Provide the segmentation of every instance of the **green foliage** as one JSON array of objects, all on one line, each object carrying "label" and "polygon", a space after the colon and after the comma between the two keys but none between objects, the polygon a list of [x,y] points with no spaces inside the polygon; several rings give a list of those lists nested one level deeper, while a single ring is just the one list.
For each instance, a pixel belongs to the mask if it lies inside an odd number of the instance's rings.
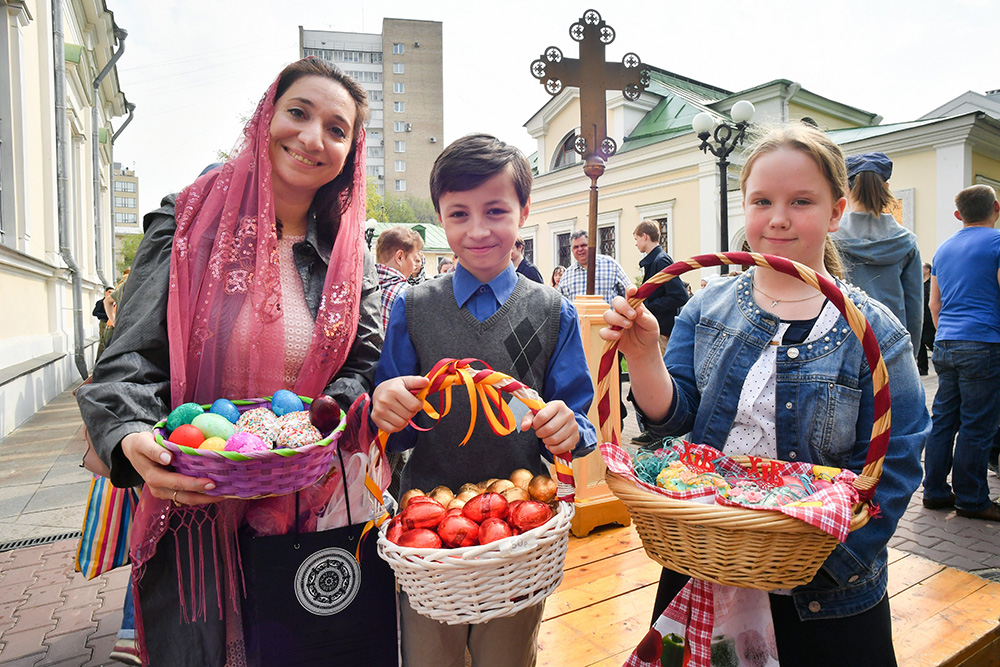
[{"label": "green foliage", "polygon": [[143,237],[141,234],[135,235],[130,234],[119,237],[118,245],[119,247],[119,258],[116,264],[116,275],[121,276],[126,269],[130,267],[133,261],[139,245]]},{"label": "green foliage", "polygon": [[439,224],[432,202],[428,199],[410,196],[401,199],[388,192],[385,196],[379,194],[376,182],[372,177],[368,177],[367,184],[367,204],[366,219],[374,219],[379,222],[397,224],[416,224],[435,225]]}]

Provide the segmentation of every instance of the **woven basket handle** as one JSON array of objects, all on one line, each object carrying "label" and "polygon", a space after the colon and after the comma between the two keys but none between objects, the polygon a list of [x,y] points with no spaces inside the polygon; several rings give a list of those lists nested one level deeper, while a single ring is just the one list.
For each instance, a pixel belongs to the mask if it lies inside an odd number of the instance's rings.
[{"label": "woven basket handle", "polygon": [[[729,252],[694,256],[686,260],[676,262],[650,277],[628,301],[633,308],[641,303],[662,284],[690,270],[724,264],[755,265],[768,268],[796,278],[822,292],[837,308],[845,318],[857,338],[861,341],[864,353],[871,372],[874,395],[874,417],[869,448],[862,474],[853,482],[864,500],[870,498],[880,477],[890,435],[891,409],[887,370],[874,333],[861,312],[840,290],[836,284],[805,265],[778,256],[741,252]],[[618,444],[617,438],[610,425],[610,370],[617,357],[618,341],[609,341],[603,346],[597,387],[598,397],[598,413],[603,437]]]},{"label": "woven basket handle", "polygon": [[[470,358],[460,360],[447,358],[439,361],[426,375],[430,382],[427,387],[413,392],[423,403],[422,411],[437,422],[449,412],[451,407],[451,389],[456,386],[464,386],[468,394],[472,410],[472,418],[467,433],[460,446],[465,444],[471,436],[475,425],[477,403],[482,405],[482,411],[495,434],[506,435],[514,431],[518,426],[508,405],[501,396],[500,392],[507,392],[518,398],[535,414],[547,405],[536,391],[508,375],[494,370],[480,360]],[[572,458],[570,452],[553,456],[557,485],[557,499],[573,503],[575,487],[571,464]],[[434,408],[427,398],[436,393],[441,393],[440,410]],[[379,429],[377,438],[383,451],[389,434]],[[418,430],[426,431],[431,429],[419,427],[411,420],[409,425]],[[472,363],[482,364],[485,368],[481,369],[473,368]]]}]

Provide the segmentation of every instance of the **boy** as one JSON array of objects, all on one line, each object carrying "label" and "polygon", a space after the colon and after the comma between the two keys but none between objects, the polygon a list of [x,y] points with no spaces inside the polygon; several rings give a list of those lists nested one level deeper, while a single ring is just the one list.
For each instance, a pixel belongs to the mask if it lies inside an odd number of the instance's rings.
[{"label": "boy", "polygon": [[[388,446],[394,450],[414,448],[403,472],[401,492],[413,488],[428,490],[443,484],[457,491],[463,483],[505,477],[519,467],[542,473],[542,454],[571,452],[578,457],[593,451],[597,435],[586,417],[593,393],[574,307],[554,290],[517,275],[510,260],[511,249],[528,213],[532,173],[521,151],[487,135],[469,135],[451,144],[436,160],[430,179],[432,201],[459,262],[450,275],[410,288],[392,309],[373,395],[372,419],[378,427],[392,434]],[[402,663],[408,667],[463,667],[466,645],[477,667],[534,666],[543,602],[510,616],[475,625],[446,625],[416,614],[401,593]],[[518,430],[500,441],[480,415],[469,443],[459,447],[471,418],[469,402],[463,390],[452,392],[452,412],[428,434],[405,427],[412,417],[422,428],[432,425],[419,410],[422,404],[410,392],[428,386],[423,374],[442,358],[478,358],[537,390],[548,404],[537,415],[525,414]]]},{"label": "boy", "polygon": [[[645,307],[656,317],[660,330],[659,345],[661,356],[665,353],[666,346],[677,314],[689,298],[681,280],[676,278],[658,287],[644,302]],[[638,224],[633,233],[636,248],[644,255],[638,264],[643,270],[643,282],[674,262],[659,244],[659,226],[652,221],[644,220]],[[651,445],[655,440],[644,428],[641,418],[637,412],[637,419],[641,434],[631,439],[632,443],[638,445]],[[634,403],[630,388],[628,399]]]},{"label": "boy", "polygon": [[975,184],[956,195],[956,217],[962,221],[964,227],[940,246],[934,256],[930,286],[929,307],[937,329],[932,360],[938,376],[938,387],[933,406],[932,429],[925,446],[924,507],[937,510],[955,508],[958,516],[1000,522],[1000,503],[991,500],[987,478],[988,460],[1000,417],[1000,231],[993,228],[1000,216],[1000,204],[992,187]]},{"label": "boy", "polygon": [[382,296],[381,306],[383,330],[387,327],[392,305],[408,284],[408,279],[421,263],[421,251],[423,247],[423,240],[416,231],[401,225],[397,225],[382,232],[377,240],[376,249],[377,269]]}]

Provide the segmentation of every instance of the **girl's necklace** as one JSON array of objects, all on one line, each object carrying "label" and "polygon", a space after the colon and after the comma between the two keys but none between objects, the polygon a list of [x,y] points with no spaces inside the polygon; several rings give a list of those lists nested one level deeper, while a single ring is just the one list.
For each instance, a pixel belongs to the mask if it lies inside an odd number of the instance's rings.
[{"label": "girl's necklace", "polygon": [[791,303],[801,302],[824,296],[820,291],[810,296],[796,299],[778,299],[768,294],[756,285],[755,281],[751,284],[753,284],[754,289],[762,295],[771,300],[771,307],[776,307],[780,302]]}]

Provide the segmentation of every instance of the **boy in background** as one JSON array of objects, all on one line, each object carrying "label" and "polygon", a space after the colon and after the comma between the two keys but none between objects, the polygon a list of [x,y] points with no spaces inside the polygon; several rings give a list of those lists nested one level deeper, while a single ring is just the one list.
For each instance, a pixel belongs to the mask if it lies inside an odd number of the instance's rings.
[{"label": "boy in background", "polygon": [[[428,281],[408,290],[392,309],[373,395],[372,419],[378,427],[392,434],[387,447],[396,451],[413,448],[402,477],[401,491],[445,485],[457,491],[463,483],[507,476],[520,467],[537,474],[544,471],[543,456],[568,452],[580,457],[596,446],[596,432],[586,417],[593,395],[575,307],[553,289],[517,275],[510,258],[517,234],[528,215],[531,180],[530,167],[521,152],[489,135],[466,135],[449,146],[435,161],[430,180],[432,201],[459,262],[453,272],[438,280]],[[409,667],[462,667],[467,646],[476,667],[515,667],[535,665],[538,633],[544,602],[512,615],[475,625],[447,625],[415,613],[401,592],[402,662]],[[424,375],[442,358],[478,358],[538,391],[548,405],[535,415],[525,414],[518,430],[500,441],[481,417],[467,445],[459,446],[471,418],[469,402],[463,391],[452,392],[452,412],[430,432],[421,432],[407,426],[410,419],[425,428],[432,423],[418,412],[423,405],[411,392],[429,384]]]},{"label": "boy in background", "polygon": [[387,327],[389,315],[394,302],[407,286],[408,279],[422,263],[421,252],[423,245],[423,240],[417,232],[405,226],[398,225],[385,230],[379,235],[376,246],[377,269],[382,296],[381,306],[383,330]]}]

